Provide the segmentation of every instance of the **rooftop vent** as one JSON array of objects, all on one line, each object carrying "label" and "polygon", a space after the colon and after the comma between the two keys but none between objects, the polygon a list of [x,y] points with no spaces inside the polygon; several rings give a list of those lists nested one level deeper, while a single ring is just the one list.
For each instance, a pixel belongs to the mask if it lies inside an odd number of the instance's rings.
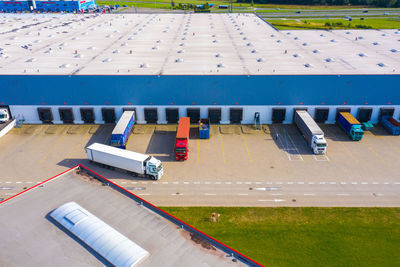
[{"label": "rooftop vent", "polygon": [[[85,32],[80,35],[89,35],[87,34],[89,33]],[[49,37],[50,37],[50,36],[49,35]]]},{"label": "rooftop vent", "polygon": [[282,41],[280,40],[275,41],[278,43],[279,43]]},{"label": "rooftop vent", "polygon": [[380,35],[382,36],[386,36],[386,34],[384,33],[382,34]]},{"label": "rooftop vent", "polygon": [[241,32],[238,34],[242,35],[245,33]]},{"label": "rooftop vent", "polygon": [[186,40],[186,37],[182,37],[184,38],[181,38],[181,40]]},{"label": "rooftop vent", "polygon": [[74,37],[70,40],[78,40],[79,38],[78,37]]},{"label": "rooftop vent", "polygon": [[184,43],[180,43],[179,46],[184,46],[185,44]]},{"label": "rooftop vent", "polygon": [[157,40],[156,43],[162,43],[162,40]]},{"label": "rooftop vent", "polygon": [[264,62],[264,59],[263,58],[259,58],[258,57],[257,62]]},{"label": "rooftop vent", "polygon": [[247,40],[247,37],[243,37],[243,40]]},{"label": "rooftop vent", "polygon": [[144,64],[140,64],[140,68],[147,68],[150,66],[146,63],[142,63]]},{"label": "rooftop vent", "polygon": [[19,39],[15,36],[10,38],[8,39],[10,40],[14,40]]},{"label": "rooftop vent", "polygon": [[270,37],[275,37],[275,35],[273,34],[271,34]]},{"label": "rooftop vent", "polygon": [[177,53],[181,54],[185,52],[184,50],[178,50]]},{"label": "rooftop vent", "polygon": [[42,40],[38,39],[33,42],[35,43],[40,43],[41,41]]},{"label": "rooftop vent", "polygon": [[128,43],[124,42],[126,43],[122,43],[121,46],[126,47],[124,46],[128,46]]},{"label": "rooftop vent", "polygon": [[75,55],[75,58],[82,58],[85,56],[82,54],[79,54]]},{"label": "rooftop vent", "polygon": [[214,40],[211,42],[216,43],[218,42],[218,40]]},{"label": "rooftop vent", "polygon": [[133,40],[135,38],[133,37],[129,37],[128,40]]},{"label": "rooftop vent", "polygon": [[394,53],[397,52],[397,51],[398,50],[394,49],[389,50]]},{"label": "rooftop vent", "polygon": [[120,50],[114,50],[113,53],[115,54],[120,53]]},{"label": "rooftop vent", "polygon": [[70,67],[70,64],[63,64],[58,67],[60,68],[66,68]]},{"label": "rooftop vent", "polygon": [[332,58],[326,58],[325,61],[328,62],[333,62],[336,61]]},{"label": "rooftop vent", "polygon": [[106,34],[106,38],[110,38],[114,36],[112,34],[108,34],[107,36]]},{"label": "rooftop vent", "polygon": [[38,60],[35,58],[28,58],[30,59],[26,60],[26,62],[34,62]]},{"label": "rooftop vent", "polygon": [[158,50],[160,48],[158,46],[154,46],[153,48],[152,46],[152,50]]},{"label": "rooftop vent", "polygon": [[103,59],[104,64],[105,63],[113,61],[109,58],[105,58],[107,59]]},{"label": "rooftop vent", "polygon": [[50,47],[49,49],[44,52],[46,53],[53,53],[53,51]]},{"label": "rooftop vent", "polygon": [[298,40],[299,38],[298,37],[294,37],[294,40]]},{"label": "rooftop vent", "polygon": [[252,43],[248,42],[250,43],[245,44],[248,46],[252,46]]},{"label": "rooftop vent", "polygon": [[58,46],[62,46],[62,47],[67,45],[67,43],[62,43]]},{"label": "rooftop vent", "polygon": [[251,53],[257,53],[259,52],[255,49],[251,50]]},{"label": "rooftop vent", "polygon": [[324,37],[325,35],[324,34],[320,34],[320,37]]},{"label": "rooftop vent", "polygon": [[311,64],[307,63],[303,65],[307,68],[310,68],[311,66]]},{"label": "rooftop vent", "polygon": [[218,66],[216,67],[220,68],[224,68],[226,66],[222,63],[220,63],[216,65]]},{"label": "rooftop vent", "polygon": [[361,57],[365,57],[367,56],[363,53],[362,53],[357,54]]},{"label": "rooftop vent", "polygon": [[176,60],[175,58],[175,63],[179,63],[184,61],[183,60],[182,58],[177,58]]},{"label": "rooftop vent", "polygon": [[214,34],[211,36],[215,38],[217,36]]},{"label": "rooftop vent", "polygon": [[347,30],[346,34],[350,34],[349,30],[348,32]]},{"label": "rooftop vent", "polygon": [[376,42],[373,42],[373,45],[378,45],[380,43]]},{"label": "rooftop vent", "polygon": [[335,39],[331,39],[330,42],[336,42]]},{"label": "rooftop vent", "polygon": [[55,37],[53,36],[55,35],[51,34],[47,36],[50,38]]},{"label": "rooftop vent", "polygon": [[319,51],[315,49],[316,50],[311,51],[314,53],[318,53]]},{"label": "rooftop vent", "polygon": [[222,54],[218,53],[214,56],[218,58],[222,58],[223,57]]},{"label": "rooftop vent", "polygon": [[359,36],[359,37],[357,38],[361,40],[365,38],[363,36]]},{"label": "rooftop vent", "polygon": [[294,56],[292,57],[298,58],[299,56],[297,53],[292,55]]},{"label": "rooftop vent", "polygon": [[288,32],[285,34],[289,35],[292,33]]},{"label": "rooftop vent", "polygon": [[93,46],[91,46],[87,48],[89,49],[87,50],[93,50],[97,49]]},{"label": "rooftop vent", "polygon": [[377,65],[380,67],[384,67],[386,65],[383,63],[378,63]]}]

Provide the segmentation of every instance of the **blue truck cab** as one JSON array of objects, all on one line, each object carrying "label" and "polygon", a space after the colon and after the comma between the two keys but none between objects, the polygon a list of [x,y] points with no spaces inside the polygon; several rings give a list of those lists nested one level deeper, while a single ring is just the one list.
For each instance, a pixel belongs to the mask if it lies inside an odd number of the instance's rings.
[{"label": "blue truck cab", "polygon": [[202,139],[209,139],[210,135],[210,126],[209,119],[200,119],[199,124],[199,138]]},{"label": "blue truck cab", "polygon": [[133,111],[125,111],[122,115],[114,129],[112,133],[110,141],[110,145],[116,147],[123,149],[126,149],[126,145],[128,141],[131,132],[134,127],[135,117],[135,112]]}]

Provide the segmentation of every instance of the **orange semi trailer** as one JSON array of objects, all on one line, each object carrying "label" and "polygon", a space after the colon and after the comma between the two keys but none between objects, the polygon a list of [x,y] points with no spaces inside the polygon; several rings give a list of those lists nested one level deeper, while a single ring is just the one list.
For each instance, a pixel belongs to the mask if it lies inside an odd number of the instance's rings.
[{"label": "orange semi trailer", "polygon": [[189,149],[188,151],[188,146],[190,127],[190,118],[188,117],[181,117],[179,121],[179,123],[177,131],[175,149],[174,148],[176,162],[177,161],[183,160],[181,161],[187,160]]}]

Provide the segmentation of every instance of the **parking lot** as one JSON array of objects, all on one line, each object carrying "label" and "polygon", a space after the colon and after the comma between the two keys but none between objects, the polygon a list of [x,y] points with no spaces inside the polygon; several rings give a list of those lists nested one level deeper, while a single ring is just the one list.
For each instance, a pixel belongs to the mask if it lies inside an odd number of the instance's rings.
[{"label": "parking lot", "polygon": [[[126,149],[152,155],[164,162],[164,177],[159,181],[153,181],[138,177],[133,177],[118,171],[112,171],[90,163],[87,159],[84,148],[93,142],[108,143],[114,125],[24,125],[20,128],[15,128],[0,140],[0,198],[5,198],[30,186],[78,164],[82,164],[132,190],[142,190],[138,194],[157,203],[185,205],[190,203],[199,205],[235,203],[250,205],[267,205],[271,202],[285,204],[301,193],[303,199],[318,194],[319,188],[303,188],[315,184],[331,186],[327,189],[322,187],[323,192],[332,191],[332,196],[327,195],[326,206],[335,198],[341,200],[352,192],[364,192],[368,185],[367,196],[389,197],[387,205],[392,197],[398,199],[400,190],[399,166],[400,154],[400,137],[388,135],[383,128],[377,127],[371,132],[366,132],[362,141],[358,142],[351,141],[339,127],[334,125],[322,125],[328,144],[327,155],[313,155],[295,125],[263,125],[262,130],[257,131],[246,125],[212,125],[210,139],[199,139],[197,128],[192,126],[189,144],[189,159],[185,162],[175,162],[173,152],[177,125],[136,125]],[[372,185],[387,186],[378,193],[368,191]],[[189,199],[187,203],[176,202],[176,196]],[[279,193],[270,192],[272,186],[279,187]],[[366,203],[358,198],[359,205]],[[352,184],[353,188],[343,187]],[[296,205],[301,198],[297,196]],[[266,200],[266,190],[269,194]],[[288,191],[287,195],[281,191]]]}]

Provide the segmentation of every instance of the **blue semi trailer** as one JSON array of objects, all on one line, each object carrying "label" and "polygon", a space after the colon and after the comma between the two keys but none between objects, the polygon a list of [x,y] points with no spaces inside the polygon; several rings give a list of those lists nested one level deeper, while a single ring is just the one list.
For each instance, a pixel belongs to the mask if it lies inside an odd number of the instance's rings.
[{"label": "blue semi trailer", "polygon": [[356,119],[348,112],[339,112],[338,118],[337,121],[338,123],[352,139],[352,140],[356,141],[360,141],[362,138],[364,133],[361,126],[361,123]]},{"label": "blue semi trailer", "polygon": [[131,132],[134,126],[135,118],[135,112],[133,111],[125,111],[122,115],[117,124],[113,130],[112,135],[110,141],[110,145],[116,147],[124,149],[126,149],[126,145],[128,141]]},{"label": "blue semi trailer", "polygon": [[393,118],[389,116],[383,116],[381,120],[381,122],[384,127],[390,134],[395,135],[400,135],[400,123]]}]

